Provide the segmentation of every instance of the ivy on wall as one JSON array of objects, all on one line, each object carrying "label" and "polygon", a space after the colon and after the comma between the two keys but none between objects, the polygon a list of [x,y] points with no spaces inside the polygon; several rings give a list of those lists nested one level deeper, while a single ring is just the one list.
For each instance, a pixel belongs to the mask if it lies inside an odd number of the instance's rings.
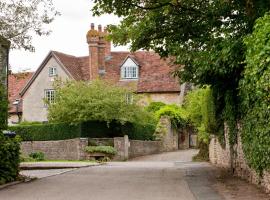
[{"label": "ivy on wall", "polygon": [[6,93],[5,88],[1,82],[0,84],[0,131],[6,129],[7,127],[7,120],[8,106],[7,97]]},{"label": "ivy on wall", "polygon": [[244,71],[243,79],[240,82],[240,91],[242,116],[243,128],[242,135],[243,149],[247,160],[251,167],[260,172],[270,168],[270,94],[270,22],[270,15],[268,12],[265,16],[257,20],[252,34],[246,37],[244,41],[247,47],[246,60],[247,65]]}]

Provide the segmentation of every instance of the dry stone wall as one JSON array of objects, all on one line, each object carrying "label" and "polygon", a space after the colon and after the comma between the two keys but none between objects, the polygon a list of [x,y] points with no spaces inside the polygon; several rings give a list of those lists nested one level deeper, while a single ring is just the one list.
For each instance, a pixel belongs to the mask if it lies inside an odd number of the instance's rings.
[{"label": "dry stone wall", "polygon": [[[261,177],[257,174],[255,170],[251,169],[248,165],[243,152],[241,137],[241,133],[238,134],[237,143],[233,148],[235,153],[233,155],[230,151],[228,136],[228,130],[226,126],[225,129],[225,147],[221,147],[223,146],[219,143],[217,136],[212,136],[210,141],[209,150],[209,156],[210,162],[220,167],[223,167],[229,169],[232,167],[235,175],[247,180],[252,183],[255,184],[259,185],[264,188],[266,192],[270,193],[270,171],[264,171]],[[233,159],[231,156],[234,155]]]}]

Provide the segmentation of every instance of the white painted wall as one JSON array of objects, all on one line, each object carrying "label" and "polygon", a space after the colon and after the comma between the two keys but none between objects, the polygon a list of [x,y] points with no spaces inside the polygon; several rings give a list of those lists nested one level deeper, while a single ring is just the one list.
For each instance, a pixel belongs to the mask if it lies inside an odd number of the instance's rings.
[{"label": "white painted wall", "polygon": [[57,74],[59,79],[60,78],[63,80],[69,79],[69,77],[65,71],[63,69],[52,56],[50,59],[36,78],[35,80],[25,93],[23,97],[23,115],[22,120],[25,121],[47,121],[47,109],[45,105],[43,100],[44,98],[44,94],[46,89],[53,89],[53,82],[54,82],[52,77],[49,77],[49,67],[53,67],[54,65],[57,69]]}]

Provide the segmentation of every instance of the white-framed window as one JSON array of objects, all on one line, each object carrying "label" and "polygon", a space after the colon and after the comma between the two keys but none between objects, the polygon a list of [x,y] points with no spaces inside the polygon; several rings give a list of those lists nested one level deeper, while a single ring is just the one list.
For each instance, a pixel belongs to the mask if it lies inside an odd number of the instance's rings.
[{"label": "white-framed window", "polygon": [[123,77],[121,78],[128,79],[137,79],[138,77],[138,67],[136,66],[124,66],[122,70],[123,70]]},{"label": "white-framed window", "polygon": [[55,103],[55,90],[51,89],[46,89],[44,93],[45,104],[47,104],[45,105],[49,104]]},{"label": "white-framed window", "polygon": [[138,79],[139,75],[139,68],[137,64],[135,63],[134,62],[132,59],[128,58],[125,62],[121,67],[121,79]]},{"label": "white-framed window", "polygon": [[55,76],[57,75],[57,71],[56,67],[49,67],[49,75],[50,77]]}]

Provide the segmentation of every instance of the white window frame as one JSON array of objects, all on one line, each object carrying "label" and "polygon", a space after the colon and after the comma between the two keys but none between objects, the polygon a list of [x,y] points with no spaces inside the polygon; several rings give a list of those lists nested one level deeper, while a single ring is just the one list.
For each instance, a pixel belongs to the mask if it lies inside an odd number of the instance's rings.
[{"label": "white window frame", "polygon": [[49,77],[52,77],[57,75],[57,68],[55,67],[49,67]]},{"label": "white window frame", "polygon": [[139,67],[131,58],[127,58],[129,59],[126,59],[125,63],[121,66],[121,79],[126,80],[137,80],[139,77]]},{"label": "white window frame", "polygon": [[138,67],[136,66],[123,66],[122,69],[123,70],[122,73],[122,78],[125,79],[138,79]]},{"label": "white window frame", "polygon": [[46,89],[45,88],[44,93],[45,106],[47,106],[47,104],[54,104],[55,102],[55,90],[53,89]]}]

